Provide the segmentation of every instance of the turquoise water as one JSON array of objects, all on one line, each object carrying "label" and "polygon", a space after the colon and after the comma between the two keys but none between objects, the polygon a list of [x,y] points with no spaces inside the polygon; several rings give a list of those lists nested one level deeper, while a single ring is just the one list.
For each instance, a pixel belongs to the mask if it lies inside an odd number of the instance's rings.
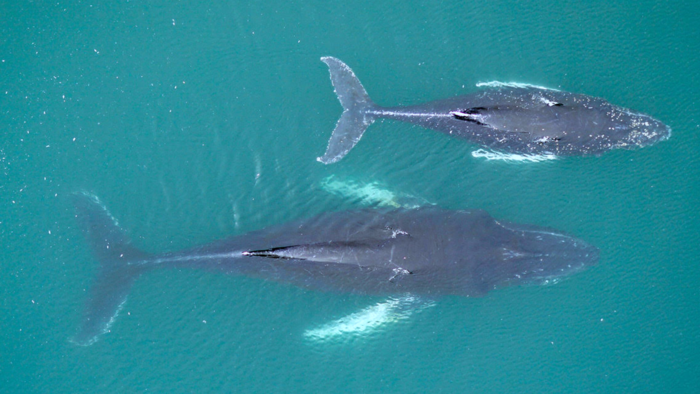
[{"label": "turquoise water", "polygon": [[[691,2],[437,2],[220,2],[214,5],[179,2],[112,2],[108,6],[75,1],[56,3],[7,3],[0,17],[0,117],[3,130],[0,151],[0,262],[0,391],[7,392],[479,392],[696,392],[700,382],[699,170],[700,4]],[[68,194],[83,189],[99,195],[139,247],[155,252],[175,250],[325,211],[359,207],[369,201],[344,189],[327,190],[328,176],[352,186],[366,186],[453,209],[484,208],[497,218],[552,227],[579,236],[602,249],[598,266],[552,286],[507,288],[479,299],[447,298],[409,318],[351,340],[321,343],[304,339],[304,331],[383,302],[376,298],[314,292],[253,279],[184,271],[155,271],[138,280],[112,331],[91,347],[78,347],[67,341],[78,327],[86,294],[97,267],[74,220]],[[318,162],[341,110],[320,57],[331,55],[348,62],[378,104],[413,104],[475,91],[475,83],[494,80],[526,82],[605,98],[614,103],[653,115],[674,128],[671,139],[645,149],[538,163],[503,163],[471,157],[475,147],[432,131],[390,121],[373,124],[355,149],[341,162],[326,167]]]}]

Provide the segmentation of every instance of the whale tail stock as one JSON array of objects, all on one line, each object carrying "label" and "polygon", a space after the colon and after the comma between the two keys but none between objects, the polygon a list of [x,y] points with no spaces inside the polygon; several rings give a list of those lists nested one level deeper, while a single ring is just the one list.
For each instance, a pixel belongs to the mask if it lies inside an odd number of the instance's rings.
[{"label": "whale tail stock", "polygon": [[367,128],[376,120],[377,116],[370,112],[378,107],[372,102],[364,88],[354,73],[345,63],[334,57],[322,57],[321,59],[329,68],[331,80],[339,100],[344,110],[333,132],[324,155],[316,159],[325,164],[335,163],[343,158],[358,142]]},{"label": "whale tail stock", "polygon": [[149,255],[132,246],[130,240],[97,197],[84,192],[79,192],[72,195],[76,218],[91,248],[93,255],[98,261],[100,266],[95,280],[90,289],[90,295],[85,307],[84,316],[79,331],[70,341],[84,347],[93,344],[101,334],[108,332],[110,327],[126,300],[133,283],[145,269],[144,265],[137,262],[147,260]]}]

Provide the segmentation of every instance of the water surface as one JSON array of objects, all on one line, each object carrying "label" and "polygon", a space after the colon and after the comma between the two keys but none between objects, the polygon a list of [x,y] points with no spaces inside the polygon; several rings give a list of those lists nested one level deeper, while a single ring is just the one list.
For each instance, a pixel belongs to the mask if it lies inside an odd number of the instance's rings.
[{"label": "water surface", "polygon": [[[0,391],[9,392],[495,392],[695,392],[700,382],[700,278],[698,236],[700,49],[699,6],[691,2],[522,2],[506,4],[483,2],[220,2],[215,5],[180,2],[114,2],[107,5],[70,1],[57,3],[7,3],[0,19],[0,118],[3,129],[0,147],[0,288],[3,316],[0,322]],[[155,271],[138,280],[112,332],[90,347],[77,347],[66,341],[77,329],[85,296],[97,267],[75,223],[68,195],[79,189],[98,194],[139,246],[151,252],[169,251],[329,210],[355,208],[368,202],[362,196],[328,191],[327,177],[354,185],[373,185],[410,201],[430,202],[452,209],[486,209],[496,218],[553,227],[582,238],[602,249],[600,265],[555,285],[504,289],[481,299],[449,298],[369,335],[346,341],[314,343],[303,332],[383,302],[376,298],[311,292],[275,283],[183,271]],[[378,105],[413,104],[475,91],[476,83],[496,80],[523,82],[606,98],[615,104],[650,114],[673,127],[672,139],[645,149],[534,163],[504,163],[471,156],[476,147],[435,132],[387,120],[373,125],[348,157],[329,167],[314,161],[323,151],[341,111],[320,56],[335,56],[350,64]]]}]

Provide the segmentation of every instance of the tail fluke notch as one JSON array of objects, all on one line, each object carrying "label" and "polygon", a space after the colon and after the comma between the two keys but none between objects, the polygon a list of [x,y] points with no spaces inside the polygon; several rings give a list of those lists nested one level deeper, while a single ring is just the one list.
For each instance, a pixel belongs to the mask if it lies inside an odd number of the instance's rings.
[{"label": "tail fluke notch", "polygon": [[88,193],[82,192],[73,194],[73,203],[75,207],[76,218],[94,255],[100,265],[97,276],[90,290],[89,297],[85,307],[84,317],[78,334],[72,338],[72,342],[85,346],[93,344],[101,334],[108,332],[110,327],[126,300],[134,280],[143,272],[143,264],[138,263],[147,260],[148,255],[132,246],[130,240],[97,197]]},{"label": "tail fluke notch", "polygon": [[328,65],[331,79],[336,94],[344,110],[333,132],[324,155],[316,159],[325,164],[333,163],[342,159],[357,143],[361,138],[364,132],[377,117],[369,112],[377,107],[371,100],[359,80],[348,66],[338,59],[331,57],[322,57],[321,60]]}]

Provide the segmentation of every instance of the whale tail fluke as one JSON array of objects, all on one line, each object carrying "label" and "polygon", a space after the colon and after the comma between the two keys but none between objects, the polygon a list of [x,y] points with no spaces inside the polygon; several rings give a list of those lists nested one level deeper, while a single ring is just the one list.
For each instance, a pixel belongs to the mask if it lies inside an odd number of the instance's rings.
[{"label": "whale tail fluke", "polygon": [[340,160],[357,144],[364,132],[374,121],[376,117],[371,111],[377,109],[376,105],[372,102],[364,88],[354,73],[345,63],[334,57],[324,57],[320,59],[328,65],[333,86],[344,110],[333,132],[324,155],[316,159],[326,165]]},{"label": "whale tail fluke", "polygon": [[85,307],[84,317],[78,333],[70,340],[75,344],[86,346],[93,344],[101,334],[108,332],[110,327],[126,300],[133,283],[144,270],[144,265],[138,263],[144,261],[150,256],[132,246],[130,240],[97,197],[84,192],[73,194],[73,200],[76,218],[92,250],[93,254],[100,264],[97,276],[90,290],[90,295]]}]

